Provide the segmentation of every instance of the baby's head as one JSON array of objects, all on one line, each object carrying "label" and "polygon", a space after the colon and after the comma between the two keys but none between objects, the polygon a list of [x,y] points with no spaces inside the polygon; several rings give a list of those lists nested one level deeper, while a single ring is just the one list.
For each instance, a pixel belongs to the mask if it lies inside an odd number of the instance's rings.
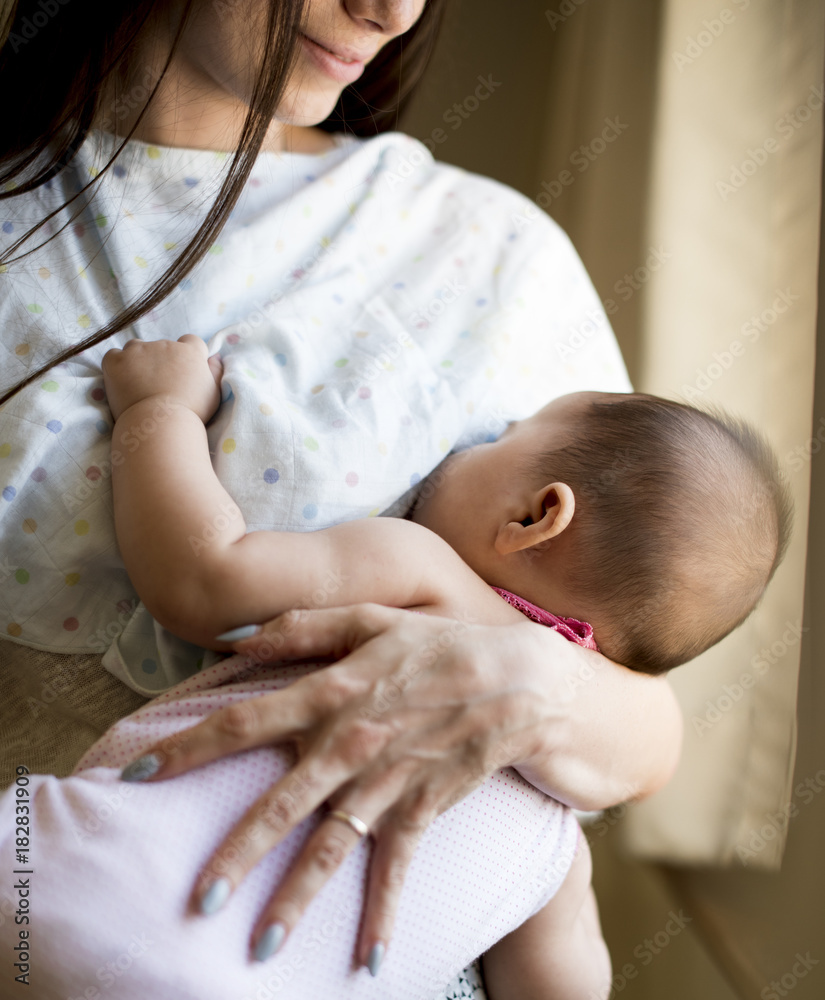
[{"label": "baby's head", "polygon": [[[455,456],[454,474],[446,477],[441,516],[416,518],[442,534],[488,583],[510,590],[555,613],[591,621],[599,647],[611,658],[640,671],[659,674],[691,659],[732,631],[753,610],[784,553],[790,529],[791,503],[771,450],[757,433],[739,420],[650,396],[634,394],[578,393],[558,399],[527,420],[511,424],[498,441]],[[451,538],[438,525],[452,520]]]}]

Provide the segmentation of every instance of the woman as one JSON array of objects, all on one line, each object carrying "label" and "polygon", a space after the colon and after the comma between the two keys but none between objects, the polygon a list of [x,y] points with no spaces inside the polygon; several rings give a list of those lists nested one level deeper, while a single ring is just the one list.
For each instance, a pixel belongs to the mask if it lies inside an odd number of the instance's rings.
[{"label": "woman", "polygon": [[[513,630],[465,627],[443,644],[444,625],[388,609],[364,606],[291,615],[271,623],[244,648],[263,651],[276,640],[281,656],[347,656],[319,683],[324,671],[256,700],[243,711],[221,711],[192,730],[160,776],[165,778],[234,751],[282,740],[296,741],[301,761],[288,778],[289,808],[279,783],[240,821],[228,840],[249,845],[221,868],[235,888],[259,859],[314,809],[329,799],[352,823],[321,822],[261,916],[260,927],[280,923],[288,932],[367,827],[375,840],[357,959],[374,969],[388,944],[406,869],[428,823],[501,765],[515,766],[529,780],[532,761],[551,759],[554,781],[542,787],[563,803],[594,809],[652,792],[669,778],[678,756],[680,721],[674,700],[664,680],[634,674],[533,625]],[[308,2],[228,2],[112,4],[90,23],[71,5],[59,8],[51,20],[34,3],[5,6],[7,38],[0,53],[0,83],[35,99],[11,110],[1,171],[10,213],[3,261],[13,279],[31,248],[24,236],[53,210],[41,184],[57,184],[92,126],[144,144],[146,152],[177,148],[237,151],[216,194],[200,202],[196,235],[182,231],[168,241],[172,263],[137,262],[154,280],[143,289],[124,273],[107,286],[97,274],[98,300],[82,316],[93,334],[38,339],[29,332],[45,307],[4,290],[3,345],[30,368],[0,420],[34,412],[51,393],[62,391],[57,378],[40,383],[52,364],[82,355],[93,369],[108,346],[121,346],[140,317],[158,318],[155,337],[191,332],[163,327],[164,304],[214,244],[261,152],[320,157],[336,149],[326,130],[364,125],[364,133],[388,128],[422,67],[442,4],[412,0],[312,0]],[[367,744],[362,711],[378,689],[387,694],[379,742]],[[63,274],[48,273],[73,294],[92,272],[73,263]],[[263,838],[244,836],[260,810],[276,817]],[[6,628],[10,637],[39,645],[15,621]],[[106,166],[94,161],[87,184],[91,192]],[[73,250],[63,229],[45,235]],[[8,505],[18,499],[17,487],[5,488]],[[108,236],[109,219],[97,216],[97,227]],[[42,87],[42,66],[50,66],[49,87]],[[239,319],[241,302],[226,306]],[[48,433],[61,433],[52,417]],[[422,646],[434,654],[421,660]]]}]

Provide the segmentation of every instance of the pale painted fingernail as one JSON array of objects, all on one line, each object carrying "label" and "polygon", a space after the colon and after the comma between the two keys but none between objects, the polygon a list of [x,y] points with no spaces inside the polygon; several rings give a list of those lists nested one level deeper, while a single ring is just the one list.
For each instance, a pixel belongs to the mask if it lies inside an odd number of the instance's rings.
[{"label": "pale painted fingernail", "polygon": [[385,947],[383,943],[379,942],[374,945],[370,951],[367,962],[367,966],[372,977],[376,977],[384,957],[385,951]]},{"label": "pale painted fingernail", "polygon": [[286,936],[286,929],[284,925],[280,923],[275,923],[267,928],[261,936],[256,944],[253,952],[253,956],[256,961],[262,962],[266,960],[278,951],[282,944]]},{"label": "pale painted fingernail", "polygon": [[205,915],[212,915],[221,909],[227,901],[231,893],[231,884],[226,878],[219,878],[209,886],[207,890],[201,898],[199,906],[201,913]]},{"label": "pale painted fingernail", "polygon": [[249,638],[257,634],[262,627],[258,625],[249,625],[230,630],[214,637],[219,641],[228,642],[234,642]]},{"label": "pale painted fingernail", "polygon": [[139,782],[144,781],[156,774],[160,768],[162,761],[159,755],[151,753],[139,758],[128,765],[123,769],[120,776],[121,780],[128,782]]}]

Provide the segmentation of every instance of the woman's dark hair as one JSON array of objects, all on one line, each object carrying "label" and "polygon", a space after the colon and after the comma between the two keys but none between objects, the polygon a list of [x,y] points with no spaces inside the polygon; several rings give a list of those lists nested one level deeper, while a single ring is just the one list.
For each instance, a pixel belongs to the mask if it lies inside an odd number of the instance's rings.
[{"label": "woman's dark hair", "polygon": [[[156,17],[168,8],[161,0],[112,1],[96,7],[91,17],[87,5],[66,0],[18,0],[4,44],[0,24],[0,94],[26,96],[4,101],[3,146],[0,150],[0,200],[29,192],[48,181],[67,165],[90,131],[107,113],[101,101],[105,86],[116,73],[127,69],[138,35],[152,27]],[[239,197],[257,157],[288,80],[299,32],[308,0],[270,0],[267,16],[261,72],[255,86],[237,147],[214,202],[197,231],[157,283],[91,335],[57,355],[0,396],[0,404],[53,366],[112,336],[160,304],[207,253]],[[445,0],[427,0],[422,16],[409,31],[388,43],[368,66],[359,82],[345,89],[335,109],[321,127],[328,131],[346,131],[366,137],[392,128],[424,70],[438,30]],[[62,228],[22,253],[16,253],[51,217],[76,202],[73,218],[85,208],[84,196],[97,182],[93,178],[73,197],[13,243],[0,260],[5,265],[21,259],[60,235]],[[185,0],[164,68],[165,72],[194,12],[195,0]],[[132,136],[157,89],[158,80],[125,140]],[[100,172],[98,178],[113,166],[118,150]],[[209,0],[227,8],[234,0]]]}]

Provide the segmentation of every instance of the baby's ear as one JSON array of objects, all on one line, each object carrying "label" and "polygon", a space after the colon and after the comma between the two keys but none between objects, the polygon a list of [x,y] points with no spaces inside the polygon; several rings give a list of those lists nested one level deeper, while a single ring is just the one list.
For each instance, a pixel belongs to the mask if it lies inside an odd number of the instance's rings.
[{"label": "baby's ear", "polygon": [[558,536],[568,527],[575,511],[575,499],[572,489],[565,483],[556,482],[548,485],[536,492],[530,499],[528,516],[521,520],[507,522],[500,527],[495,543],[495,549],[499,554],[504,555],[524,550],[540,544]]},{"label": "baby's ear", "polygon": [[547,537],[555,537],[567,528],[572,520],[575,510],[575,495],[567,483],[557,482],[544,487],[542,491],[541,508],[544,512],[542,521],[546,522],[546,529],[551,532]]}]

